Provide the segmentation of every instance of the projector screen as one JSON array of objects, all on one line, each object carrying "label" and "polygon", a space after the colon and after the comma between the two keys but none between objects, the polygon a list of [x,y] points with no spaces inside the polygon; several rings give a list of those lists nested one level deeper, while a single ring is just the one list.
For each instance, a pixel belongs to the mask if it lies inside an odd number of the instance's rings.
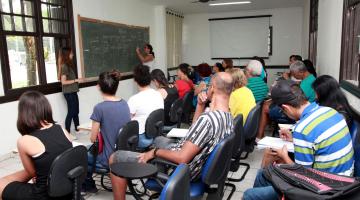
[{"label": "projector screen", "polygon": [[269,55],[268,49],[269,35],[269,17],[251,18],[244,18],[240,17],[236,19],[209,19],[210,27],[210,38],[211,54],[212,58],[247,58],[255,56],[264,57],[268,57]]}]

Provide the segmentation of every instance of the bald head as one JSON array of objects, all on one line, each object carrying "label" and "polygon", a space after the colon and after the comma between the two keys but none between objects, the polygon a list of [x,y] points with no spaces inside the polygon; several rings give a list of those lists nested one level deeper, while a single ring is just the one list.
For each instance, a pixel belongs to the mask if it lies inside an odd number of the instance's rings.
[{"label": "bald head", "polygon": [[228,73],[224,72],[219,72],[215,74],[212,79],[212,83],[215,90],[216,89],[217,92],[222,93],[226,95],[230,96],[231,93],[233,89],[234,83],[232,76]]}]

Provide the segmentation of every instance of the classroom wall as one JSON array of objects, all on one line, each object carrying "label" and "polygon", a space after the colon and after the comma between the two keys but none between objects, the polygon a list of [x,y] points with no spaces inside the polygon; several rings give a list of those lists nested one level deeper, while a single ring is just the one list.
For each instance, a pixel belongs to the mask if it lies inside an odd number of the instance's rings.
[{"label": "classroom wall", "polygon": [[318,21],[318,28],[317,51],[317,70],[319,74],[327,74],[332,76],[337,79],[339,79],[340,68],[341,46],[342,26],[343,4],[343,0],[319,0]]},{"label": "classroom wall", "polygon": [[310,0],[302,0],[304,1],[303,14],[303,25],[302,42],[302,55],[304,59],[306,59],[308,58],[309,46],[309,32],[310,26],[309,28],[310,20]]},{"label": "classroom wall", "polygon": [[[137,0],[77,0],[73,2],[75,34],[76,42],[76,53],[78,60],[78,69],[80,73],[80,55],[77,16],[79,14],[84,17],[93,18],[122,23],[143,26],[150,26],[150,41],[154,46],[155,52],[159,51],[164,55],[156,57],[158,63],[162,65],[161,68],[165,69],[166,54],[164,42],[165,34],[161,20],[164,21],[160,16],[164,16],[165,8],[151,6]],[[16,140],[20,136],[16,128],[17,110],[18,101],[14,102],[0,104],[0,117],[2,133],[0,149],[0,159],[6,158],[9,152],[16,148]],[[80,107],[80,123],[88,122],[94,105],[102,100],[96,86],[81,89],[79,93]],[[47,95],[53,109],[54,119],[63,124],[67,111],[66,103],[62,93]],[[120,82],[117,96],[127,99],[137,91],[137,87],[132,79],[126,80]],[[156,17],[157,22],[154,21]]]},{"label": "classroom wall", "polygon": [[[299,7],[294,8],[285,8],[265,10],[247,11],[235,12],[217,13],[205,14],[207,13],[197,14],[188,14],[184,16],[183,35],[183,61],[193,65],[196,65],[203,62],[213,63],[217,61],[211,59],[210,49],[211,47],[210,42],[209,25],[208,18],[246,16],[272,14],[271,23],[273,27],[273,54],[269,60],[265,60],[268,65],[284,65],[288,64],[288,57],[292,54],[302,54],[308,50],[303,47],[303,8]],[[234,65],[242,65],[248,61],[235,61]]]},{"label": "classroom wall", "polygon": [[[342,29],[343,7],[343,0],[319,0],[319,18],[318,25],[317,62],[317,70],[320,75],[326,74],[330,75],[339,80],[340,72],[341,47]],[[360,113],[360,99],[348,92],[343,90],[347,97],[351,106]]]}]

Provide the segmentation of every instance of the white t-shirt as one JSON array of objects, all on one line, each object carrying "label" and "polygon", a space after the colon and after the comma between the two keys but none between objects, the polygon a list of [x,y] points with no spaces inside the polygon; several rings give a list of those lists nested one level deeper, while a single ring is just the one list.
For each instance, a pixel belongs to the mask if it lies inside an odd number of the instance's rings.
[{"label": "white t-shirt", "polygon": [[145,131],[145,124],[146,120],[152,111],[159,109],[164,108],[164,101],[161,95],[158,91],[156,91],[153,89],[146,89],[148,90],[141,91],[138,93],[134,95],[128,100],[128,104],[130,109],[130,113],[134,115],[135,113],[135,116],[131,119],[138,121],[139,125],[139,134],[143,134]]},{"label": "white t-shirt", "polygon": [[154,69],[156,68],[155,63],[155,57],[152,61],[144,62],[143,65],[145,65],[149,67],[150,68],[150,72]]}]

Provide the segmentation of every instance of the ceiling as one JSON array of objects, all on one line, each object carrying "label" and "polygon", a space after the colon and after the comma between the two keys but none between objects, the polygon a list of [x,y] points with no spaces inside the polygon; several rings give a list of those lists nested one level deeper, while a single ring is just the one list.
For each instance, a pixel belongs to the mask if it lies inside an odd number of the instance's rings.
[{"label": "ceiling", "polygon": [[[155,5],[164,5],[168,8],[181,12],[185,14],[194,13],[203,13],[224,12],[239,11],[250,10],[271,9],[275,8],[298,7],[302,7],[304,4],[304,0],[249,0],[253,3],[249,4],[238,5],[216,6],[208,6],[209,3],[190,3],[196,0],[140,0],[148,4]],[[243,1],[244,0],[218,0],[214,1],[209,2],[216,3]]]}]

